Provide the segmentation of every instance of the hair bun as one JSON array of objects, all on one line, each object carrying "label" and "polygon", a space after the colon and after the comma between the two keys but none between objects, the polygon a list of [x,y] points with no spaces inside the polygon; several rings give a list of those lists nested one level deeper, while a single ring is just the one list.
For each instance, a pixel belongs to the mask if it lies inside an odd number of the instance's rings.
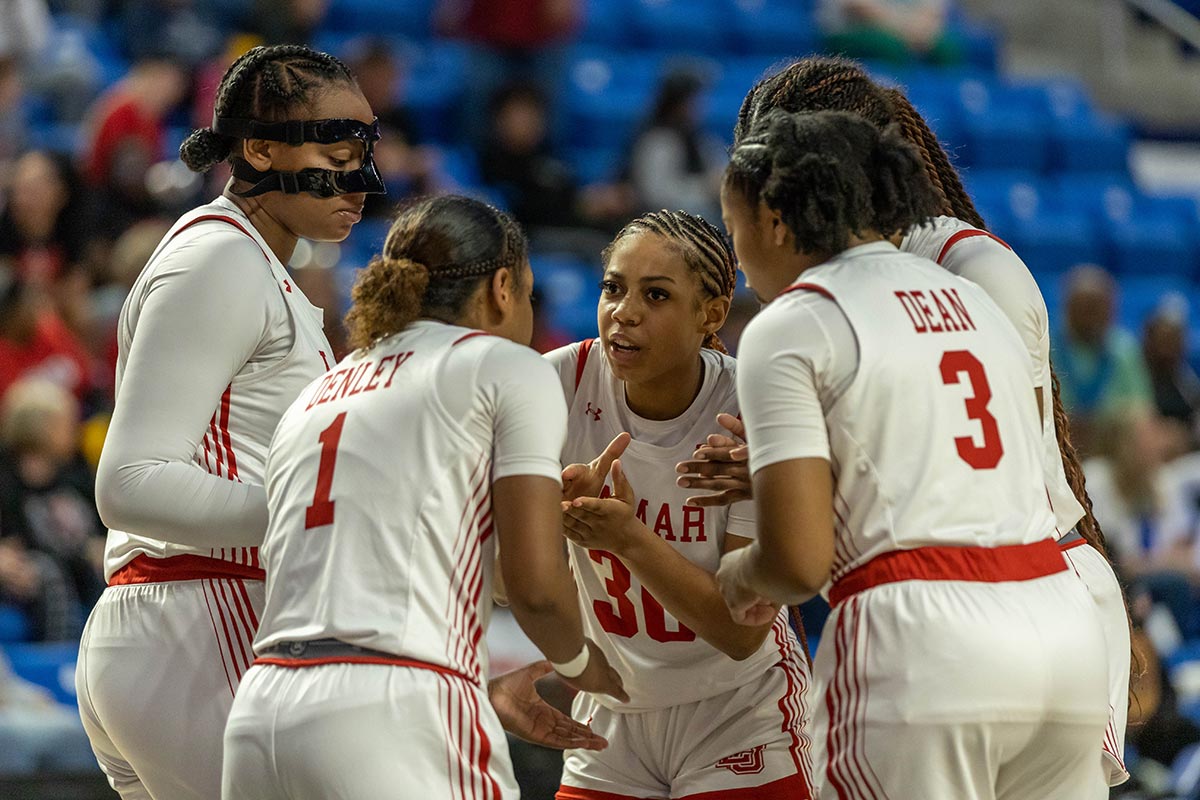
[{"label": "hair bun", "polygon": [[192,172],[205,173],[216,164],[228,158],[232,151],[233,139],[214,132],[211,128],[206,127],[194,131],[184,140],[179,149],[179,157]]}]

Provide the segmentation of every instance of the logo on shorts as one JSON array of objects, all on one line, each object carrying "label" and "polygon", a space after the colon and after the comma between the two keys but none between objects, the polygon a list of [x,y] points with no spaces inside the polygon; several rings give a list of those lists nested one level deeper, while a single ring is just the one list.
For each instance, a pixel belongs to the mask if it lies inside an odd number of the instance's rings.
[{"label": "logo on shorts", "polygon": [[714,766],[718,768],[726,769],[737,775],[757,774],[763,771],[765,765],[763,755],[765,745],[759,745],[748,750],[729,756],[717,761]]},{"label": "logo on shorts", "polygon": [[593,407],[592,403],[589,401],[584,412],[588,414],[592,417],[593,421],[599,421],[603,410],[598,407]]}]

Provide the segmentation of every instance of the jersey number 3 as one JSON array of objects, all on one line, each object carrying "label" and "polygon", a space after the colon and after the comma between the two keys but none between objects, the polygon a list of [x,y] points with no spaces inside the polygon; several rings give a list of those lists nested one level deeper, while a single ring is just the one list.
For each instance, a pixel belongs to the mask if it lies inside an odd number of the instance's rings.
[{"label": "jersey number 3", "polygon": [[332,524],[334,518],[335,502],[330,496],[337,451],[347,412],[341,412],[334,420],[318,437],[322,445],[315,491],[312,502],[305,510],[305,530]]},{"label": "jersey number 3", "polygon": [[960,458],[976,470],[991,469],[997,466],[1004,452],[996,419],[988,410],[987,406],[992,398],[992,392],[982,363],[967,350],[945,351],[940,363],[941,378],[946,385],[959,384],[961,374],[966,374],[974,393],[965,399],[967,417],[980,423],[983,435],[983,445],[978,445],[972,436],[956,437],[954,441]]},{"label": "jersey number 3", "polygon": [[[605,587],[612,601],[595,600],[593,606],[597,619],[604,630],[612,635],[628,638],[638,633],[638,620],[634,604],[628,597],[632,576],[627,567],[615,556],[607,551],[588,550],[590,558],[598,564],[608,563],[612,577],[605,579]],[[672,631],[667,628],[665,608],[643,587],[641,593],[646,632],[654,640],[660,642],[689,642],[696,638],[695,632],[679,622],[679,629]]]}]

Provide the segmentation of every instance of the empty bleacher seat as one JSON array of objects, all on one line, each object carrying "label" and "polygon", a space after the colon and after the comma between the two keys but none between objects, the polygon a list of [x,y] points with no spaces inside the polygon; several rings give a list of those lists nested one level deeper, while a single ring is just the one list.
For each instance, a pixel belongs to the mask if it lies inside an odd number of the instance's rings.
[{"label": "empty bleacher seat", "polygon": [[78,642],[9,644],[4,646],[4,653],[9,659],[13,672],[20,677],[48,689],[60,703],[74,705],[76,701],[74,675],[78,652]]},{"label": "empty bleacher seat", "polygon": [[634,43],[630,23],[630,0],[603,0],[599,2],[593,0],[584,4],[584,21],[578,36],[578,41],[584,44],[601,46],[616,49],[632,47]]},{"label": "empty bleacher seat", "polygon": [[0,643],[12,643],[26,641],[32,632],[32,626],[28,617],[19,607],[6,603],[0,603]]},{"label": "empty bleacher seat", "polygon": [[809,54],[818,48],[817,33],[810,4],[796,0],[730,0],[721,25],[727,37],[732,33],[731,43],[744,53],[770,57],[775,56],[793,58]]},{"label": "empty bleacher seat", "polygon": [[550,314],[550,322],[574,338],[586,338],[596,335],[596,307],[600,270],[597,266],[571,256],[547,254],[531,256],[531,262],[541,291]]},{"label": "empty bleacher seat", "polygon": [[417,39],[428,38],[431,30],[432,18],[436,0],[332,0],[323,22],[324,27],[331,30],[407,37]]},{"label": "empty bleacher seat", "polygon": [[974,167],[986,169],[1024,169],[1041,172],[1048,165],[1049,141],[1044,129],[1045,113],[1035,93],[976,78],[967,78],[958,83],[957,99],[962,113],[963,153],[964,161]]},{"label": "empty bleacher seat", "polygon": [[644,48],[668,52],[686,51],[690,53],[715,54],[727,51],[733,43],[729,34],[730,10],[723,0],[629,0],[630,23],[637,44]]}]

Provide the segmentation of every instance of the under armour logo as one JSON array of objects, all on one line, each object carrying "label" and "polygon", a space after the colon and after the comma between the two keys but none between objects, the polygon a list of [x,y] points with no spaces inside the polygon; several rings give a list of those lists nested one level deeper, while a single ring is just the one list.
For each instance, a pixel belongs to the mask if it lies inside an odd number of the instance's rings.
[{"label": "under armour logo", "polygon": [[288,294],[292,292],[292,288],[289,281],[285,279],[283,282],[285,290]]},{"label": "under armour logo", "polygon": [[603,410],[598,407],[593,407],[592,403],[589,401],[584,412],[588,414],[592,417],[593,421],[599,421]]},{"label": "under armour logo", "polygon": [[737,775],[744,775],[760,773],[764,768],[763,752],[766,745],[759,745],[750,749],[724,758],[716,762],[714,767],[728,770]]}]

